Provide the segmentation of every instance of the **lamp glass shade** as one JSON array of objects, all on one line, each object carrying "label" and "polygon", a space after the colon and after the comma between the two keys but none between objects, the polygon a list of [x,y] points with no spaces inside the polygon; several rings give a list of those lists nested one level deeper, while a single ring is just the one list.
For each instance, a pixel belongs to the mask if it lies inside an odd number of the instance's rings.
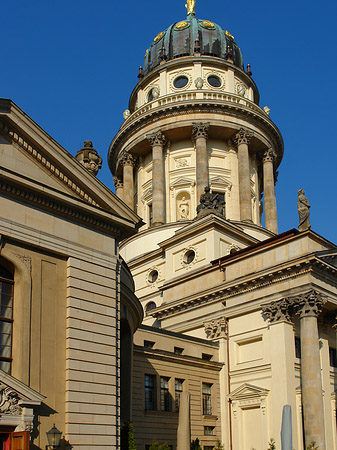
[{"label": "lamp glass shade", "polygon": [[52,428],[46,433],[47,435],[48,442],[49,446],[54,447],[52,448],[57,448],[59,445],[62,433],[55,427],[55,423]]}]

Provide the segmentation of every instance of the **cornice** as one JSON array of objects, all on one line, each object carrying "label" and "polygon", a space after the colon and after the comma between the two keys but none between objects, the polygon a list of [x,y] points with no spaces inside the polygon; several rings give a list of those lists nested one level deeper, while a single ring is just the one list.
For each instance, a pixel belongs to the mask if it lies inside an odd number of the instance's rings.
[{"label": "cornice", "polygon": [[89,195],[67,174],[54,162],[53,162],[40,150],[39,150],[30,142],[11,127],[2,121],[0,121],[0,131],[14,143],[18,145],[22,150],[38,163],[46,170],[61,181],[66,186],[82,199],[88,203],[99,207],[99,204]]},{"label": "cornice", "polygon": [[110,233],[116,236],[121,237],[126,228],[129,228],[132,224],[127,220],[99,208],[84,201],[65,194],[16,174],[4,168],[0,167],[0,190],[7,196],[15,198],[21,202],[32,204],[39,209],[47,210],[53,214],[65,217],[72,221],[83,223],[90,227],[98,228],[106,233]]},{"label": "cornice", "polygon": [[[199,112],[201,113],[222,114],[226,113],[228,115],[242,118],[250,123],[254,123],[259,127],[263,127],[271,133],[274,139],[274,145],[278,155],[276,167],[280,164],[283,154],[283,140],[280,132],[277,127],[271,120],[258,106],[254,104],[254,109],[239,103],[211,98],[207,100],[192,99],[180,102],[171,102],[164,105],[160,105],[143,112],[143,114],[133,119],[131,115],[127,123],[123,124],[115,137],[109,147],[108,160],[110,169],[114,174],[117,155],[115,152],[118,148],[121,148],[128,138],[144,127],[161,119],[183,115],[194,115]],[[195,122],[195,116],[190,120]],[[176,120],[173,125],[177,126]],[[238,131],[241,126],[237,126]]]},{"label": "cornice", "polygon": [[134,345],[134,352],[141,354],[149,358],[158,359],[163,361],[168,362],[187,365],[210,370],[219,371],[223,368],[223,363],[215,361],[209,361],[186,355],[179,355],[172,352],[156,349],[146,349],[141,346]]},{"label": "cornice", "polygon": [[277,265],[272,268],[268,268],[258,273],[251,274],[240,279],[236,279],[228,283],[224,282],[220,286],[215,287],[207,292],[197,294],[162,305],[154,310],[151,315],[158,319],[169,317],[179,314],[185,310],[190,310],[195,309],[205,304],[210,304],[221,301],[225,307],[228,300],[238,295],[259,290],[268,286],[301,276],[305,274],[314,272],[318,275],[322,275],[326,278],[326,269],[334,276],[329,280],[337,286],[337,268],[330,266],[319,260],[314,256],[308,257],[307,257],[284,264]]}]

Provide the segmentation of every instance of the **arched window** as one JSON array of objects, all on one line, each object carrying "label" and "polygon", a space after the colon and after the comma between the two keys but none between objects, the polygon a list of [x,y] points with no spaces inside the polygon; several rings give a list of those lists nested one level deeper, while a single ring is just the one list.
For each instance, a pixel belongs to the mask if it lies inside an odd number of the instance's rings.
[{"label": "arched window", "polygon": [[146,305],[145,310],[146,314],[147,314],[152,310],[156,308],[156,303],[152,301],[151,301]]},{"label": "arched window", "polygon": [[13,292],[14,282],[13,275],[4,267],[0,264],[0,294],[1,298],[0,309],[0,369],[8,373],[11,373],[12,350],[12,339],[13,317]]}]

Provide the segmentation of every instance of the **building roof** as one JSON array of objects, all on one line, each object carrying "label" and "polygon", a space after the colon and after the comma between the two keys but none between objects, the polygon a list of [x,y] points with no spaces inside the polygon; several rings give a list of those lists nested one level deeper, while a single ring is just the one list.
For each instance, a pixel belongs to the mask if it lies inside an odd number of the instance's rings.
[{"label": "building roof", "polygon": [[196,19],[195,14],[189,14],[185,20],[174,23],[155,37],[153,42],[146,52],[144,60],[143,74],[146,75],[159,65],[162,59],[170,60],[199,53],[202,55],[211,56],[226,59],[227,49],[231,55],[231,59],[235,65],[243,69],[243,61],[241,52],[232,35],[220,26],[208,20]]}]

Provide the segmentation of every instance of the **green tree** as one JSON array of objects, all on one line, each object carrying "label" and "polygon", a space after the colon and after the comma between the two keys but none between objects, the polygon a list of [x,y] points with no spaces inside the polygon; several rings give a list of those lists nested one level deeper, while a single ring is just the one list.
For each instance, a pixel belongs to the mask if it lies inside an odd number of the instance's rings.
[{"label": "green tree", "polygon": [[275,440],[272,438],[271,438],[268,444],[269,445],[268,450],[276,450]]},{"label": "green tree", "polygon": [[198,438],[194,439],[196,440],[192,440],[191,445],[191,450],[202,450],[201,445],[200,447],[200,442]]},{"label": "green tree", "polygon": [[134,436],[134,430],[132,422],[131,421],[128,425],[128,450],[136,450],[136,444]]},{"label": "green tree", "polygon": [[151,445],[149,450],[170,450],[170,447],[167,442],[163,443],[160,444],[158,441],[153,441]]},{"label": "green tree", "polygon": [[214,448],[212,449],[215,450],[224,450],[224,447],[220,440],[218,439]]}]

